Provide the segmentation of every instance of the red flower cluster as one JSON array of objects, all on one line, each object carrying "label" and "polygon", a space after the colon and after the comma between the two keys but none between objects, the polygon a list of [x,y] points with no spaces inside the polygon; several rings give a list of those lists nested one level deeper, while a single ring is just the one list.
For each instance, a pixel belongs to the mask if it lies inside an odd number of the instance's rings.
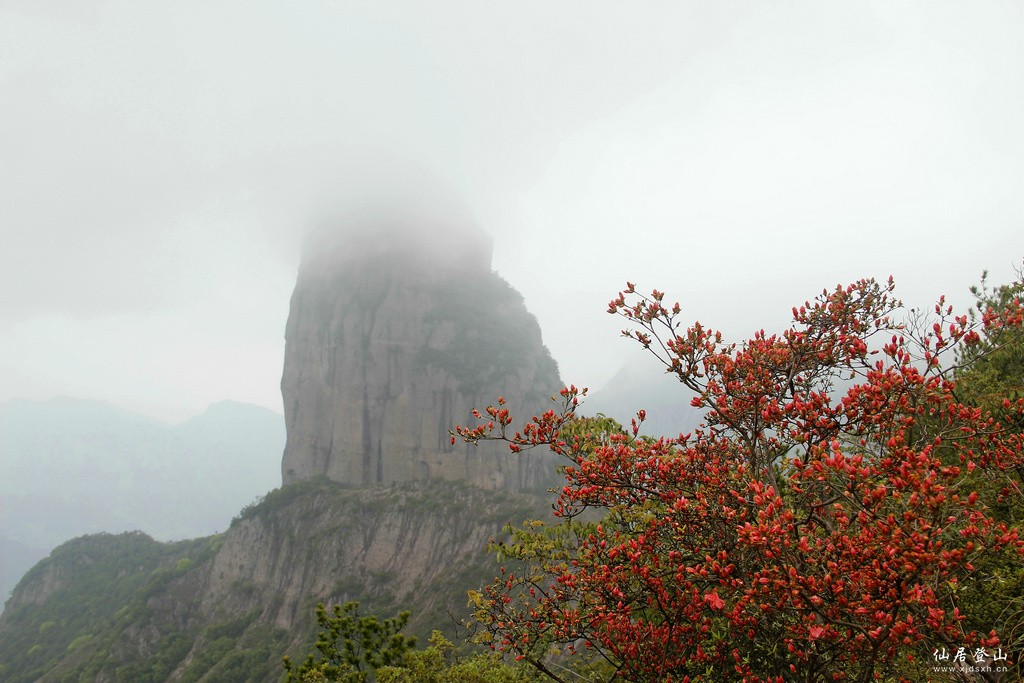
[{"label": "red flower cluster", "polygon": [[[632,323],[624,333],[655,353],[671,373],[696,394],[692,405],[705,411],[706,421],[695,433],[657,440],[639,436],[642,411],[629,430],[593,430],[594,422],[575,417],[581,391],[563,389],[560,410],[552,410],[512,433],[512,418],[501,405],[487,409],[486,423],[452,433],[466,439],[501,438],[515,451],[544,444],[566,457],[565,482],[555,505],[556,523],[532,522],[495,548],[511,562],[494,584],[473,598],[493,645],[528,660],[558,679],[548,664],[553,651],[597,653],[627,681],[800,681],[916,679],[914,658],[947,644],[998,645],[998,633],[963,633],[957,593],[980,553],[1024,553],[1017,531],[993,520],[976,488],[980,476],[995,476],[1024,463],[1022,437],[979,409],[958,402],[950,364],[959,346],[975,344],[988,330],[1021,325],[1021,302],[971,321],[939,303],[932,318],[897,322],[891,281],[865,280],[829,291],[793,310],[794,325],[777,336],[760,331],[744,344],[725,344],[720,333],[696,323],[685,329],[677,322],[680,306],[663,307],[663,292],[641,296],[631,284],[608,307]],[[1024,414],[1024,399],[1004,402],[1004,409]],[[1021,495],[1009,479],[1002,495]]]}]

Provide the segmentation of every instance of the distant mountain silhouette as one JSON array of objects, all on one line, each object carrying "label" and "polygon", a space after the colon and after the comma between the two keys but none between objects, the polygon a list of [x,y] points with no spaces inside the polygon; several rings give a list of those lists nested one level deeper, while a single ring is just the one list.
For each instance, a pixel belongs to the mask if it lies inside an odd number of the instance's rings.
[{"label": "distant mountain silhouette", "polygon": [[18,549],[17,556],[25,562],[4,561],[0,578],[0,599],[6,599],[21,573],[58,543],[86,533],[142,530],[161,540],[201,536],[225,529],[241,507],[280,484],[279,464],[285,440],[284,417],[262,407],[229,401],[213,404],[204,413],[181,424],[171,425],[100,402],[63,397],[41,402],[13,400],[0,404],[0,543]]},{"label": "distant mountain silhouette", "polygon": [[646,418],[641,433],[652,436],[665,436],[674,437],[692,430],[703,420],[703,413],[689,404],[695,394],[677,380],[675,376],[664,372],[664,368],[652,356],[637,356],[625,365],[602,387],[590,392],[580,412],[585,415],[602,413],[628,426],[638,410],[646,410]]}]

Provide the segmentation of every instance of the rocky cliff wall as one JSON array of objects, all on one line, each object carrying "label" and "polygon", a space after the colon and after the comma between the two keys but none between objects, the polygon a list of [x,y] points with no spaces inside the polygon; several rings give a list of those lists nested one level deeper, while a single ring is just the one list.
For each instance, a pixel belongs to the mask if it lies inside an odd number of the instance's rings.
[{"label": "rocky cliff wall", "polygon": [[501,444],[451,445],[449,431],[453,425],[474,423],[470,412],[504,397],[519,421],[550,408],[549,398],[560,388],[557,367],[544,346],[536,319],[528,313],[519,294],[490,269],[490,240],[477,230],[411,230],[386,224],[369,235],[364,232],[337,233],[313,241],[306,254],[291,301],[282,384],[288,438],[281,467],[285,484],[322,474],[335,481],[357,485],[436,479],[463,480],[488,489],[527,490],[543,488],[557,481],[553,459],[545,454],[513,455]]},{"label": "rocky cliff wall", "polygon": [[273,491],[263,502],[244,511],[223,535],[163,545],[140,533],[83,537],[62,545],[23,578],[0,620],[0,681],[19,683],[71,680],[108,681],[280,681],[282,655],[308,653],[316,629],[315,606],[319,600],[332,605],[359,599],[362,613],[388,617],[408,608],[414,614],[408,630],[424,642],[432,629],[442,629],[455,639],[458,621],[470,617],[465,592],[489,582],[497,572],[496,560],[485,551],[488,540],[501,536],[504,525],[543,515],[551,508],[549,499],[521,493],[488,492],[457,482],[408,483],[400,486],[353,489],[318,478]]}]

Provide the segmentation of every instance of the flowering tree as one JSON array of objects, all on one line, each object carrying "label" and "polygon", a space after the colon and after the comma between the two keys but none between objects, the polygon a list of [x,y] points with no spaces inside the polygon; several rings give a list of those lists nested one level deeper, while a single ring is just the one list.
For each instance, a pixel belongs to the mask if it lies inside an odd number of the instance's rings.
[{"label": "flowering tree", "polygon": [[[1022,437],[983,410],[957,401],[953,376],[965,349],[996,337],[992,331],[1021,326],[1022,308],[1018,298],[974,318],[958,316],[940,300],[931,316],[912,312],[901,322],[891,281],[864,280],[823,294],[793,310],[793,326],[776,336],[760,332],[743,344],[725,344],[721,334],[698,323],[682,328],[679,304],[666,308],[661,291],[641,296],[631,283],[608,307],[631,324],[623,333],[656,354],[669,372],[696,394],[692,404],[705,412],[705,423],[694,433],[656,440],[639,436],[643,410],[625,431],[575,417],[582,391],[564,388],[560,408],[534,418],[517,432],[502,400],[481,414],[478,427],[457,427],[452,438],[507,440],[513,452],[543,444],[566,458],[565,483],[555,503],[555,523],[530,522],[495,550],[510,562],[491,586],[472,596],[491,645],[530,662],[554,680],[565,680],[553,652],[584,653],[604,662],[610,681],[741,681],[923,680],[938,648],[967,648],[980,659],[1000,642],[998,632],[965,632],[957,599],[979,555],[1005,552],[1017,562],[1024,548],[1015,528],[994,520],[976,484],[981,474],[999,476],[1022,465]],[[1024,414],[1024,398],[1000,403],[1005,414]],[[1020,489],[1009,479],[998,495],[1020,496]]]}]

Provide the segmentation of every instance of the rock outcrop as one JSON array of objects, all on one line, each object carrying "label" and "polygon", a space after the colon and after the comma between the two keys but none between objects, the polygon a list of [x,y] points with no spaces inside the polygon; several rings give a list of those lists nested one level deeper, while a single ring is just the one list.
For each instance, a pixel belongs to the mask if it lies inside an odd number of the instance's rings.
[{"label": "rock outcrop", "polygon": [[485,548],[489,539],[500,537],[505,524],[542,516],[551,505],[545,498],[523,493],[485,491],[457,482],[419,482],[390,487],[355,489],[317,478],[279,489],[241,513],[226,533],[207,538],[162,544],[141,533],[86,536],[63,544],[24,577],[0,619],[0,680],[13,683],[75,681],[280,681],[282,654],[302,660],[316,634],[315,604],[360,600],[362,613],[387,617],[407,608],[413,615],[407,631],[424,641],[433,629],[442,629],[452,640],[464,634],[457,625],[470,616],[465,591],[488,583],[499,569]]},{"label": "rock outcrop", "polygon": [[451,444],[449,432],[453,425],[474,423],[471,412],[504,397],[518,421],[550,408],[550,397],[560,386],[556,365],[545,347],[535,318],[526,311],[521,295],[490,269],[491,241],[479,228],[432,223],[414,213],[379,212],[346,218],[353,228],[330,230],[310,239],[291,301],[282,385],[288,437],[282,467],[284,484],[325,474],[331,480],[359,486],[431,479],[463,480],[486,489],[539,490],[556,482],[555,464],[547,454],[512,455],[502,444]]}]

